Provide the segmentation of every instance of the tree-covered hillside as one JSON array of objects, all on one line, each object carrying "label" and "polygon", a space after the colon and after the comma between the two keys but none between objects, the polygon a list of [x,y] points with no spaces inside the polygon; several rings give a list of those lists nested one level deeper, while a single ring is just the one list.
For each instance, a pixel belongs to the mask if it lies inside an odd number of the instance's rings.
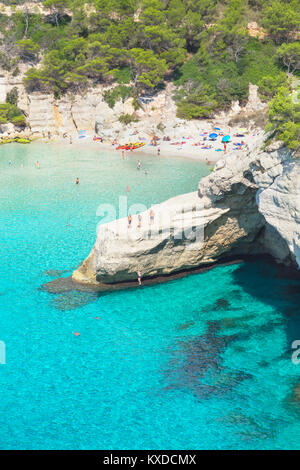
[{"label": "tree-covered hillside", "polygon": [[187,119],[210,117],[217,110],[227,108],[233,100],[246,101],[250,82],[258,85],[262,100],[271,101],[270,117],[273,130],[292,146],[297,146],[299,141],[299,109],[290,96],[291,86],[291,73],[296,78],[300,68],[300,2],[296,0],[89,0],[48,0],[36,2],[36,9],[28,7],[25,1],[2,1],[11,8],[11,15],[0,13],[1,37],[0,66],[16,75],[19,71],[20,61],[32,64],[24,79],[28,92],[38,91],[53,93],[58,97],[69,91],[73,93],[80,92],[98,83],[109,84],[116,82],[118,86],[106,94],[106,98],[111,105],[117,100],[133,96],[138,107],[138,97],[144,93],[154,93],[168,81],[173,81],[177,87],[175,98],[178,109],[178,116]]}]

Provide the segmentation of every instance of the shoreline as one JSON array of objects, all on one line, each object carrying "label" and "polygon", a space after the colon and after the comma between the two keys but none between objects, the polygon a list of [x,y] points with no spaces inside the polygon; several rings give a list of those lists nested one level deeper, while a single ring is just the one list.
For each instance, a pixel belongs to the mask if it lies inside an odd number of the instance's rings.
[{"label": "shoreline", "polygon": [[[170,142],[161,142],[158,146],[154,146],[147,144],[143,147],[132,151],[128,150],[125,150],[125,156],[132,155],[136,155],[141,157],[144,155],[152,156],[156,158],[166,157],[177,158],[182,158],[194,160],[208,164],[214,164],[223,157],[227,157],[233,153],[237,153],[242,156],[245,152],[245,150],[236,151],[230,148],[224,155],[224,150],[216,151],[215,147],[208,149],[202,149],[198,146],[194,146],[188,142],[181,146],[172,145]],[[73,138],[72,144],[69,143],[68,139],[64,139],[60,137],[48,140],[47,138],[39,138],[35,139],[31,142],[32,144],[39,143],[50,145],[57,145],[65,147],[80,149],[87,147],[115,153],[119,153],[120,157],[122,157],[122,150],[116,150],[116,146],[106,141],[102,143],[101,142],[93,141],[93,138],[89,136],[84,139]],[[160,153],[158,156],[158,149],[160,149]],[[220,142],[216,143],[220,147]]]},{"label": "shoreline", "polygon": [[[141,142],[145,144],[144,146],[135,150],[124,150],[126,156],[135,154],[141,158],[145,155],[154,156],[155,158],[166,157],[177,158],[177,157],[201,162],[213,166],[219,159],[226,158],[233,154],[242,157],[249,150],[255,147],[256,143],[264,132],[260,129],[244,129],[244,134],[239,136],[239,127],[233,127],[223,126],[219,123],[220,128],[214,128],[212,123],[203,122],[201,130],[192,128],[188,129],[178,129],[177,136],[167,141],[162,139],[162,134],[156,145],[150,145],[151,137],[148,133],[135,131],[130,133],[130,128],[122,137],[116,133],[112,129],[109,137],[102,136],[103,142],[93,140],[96,131],[90,129],[76,133],[66,133],[65,137],[60,133],[57,132],[46,136],[46,132],[42,133],[17,133],[6,137],[11,141],[15,138],[24,138],[26,134],[26,138],[30,139],[32,144],[37,143],[44,143],[48,145],[56,145],[70,148],[70,144],[75,149],[91,148],[114,153],[118,144],[123,145],[127,142]],[[222,140],[224,135],[230,135],[230,139],[226,144],[226,152]],[[214,140],[208,137],[212,131],[216,136]],[[118,150],[118,151],[122,159],[122,150]],[[115,146],[113,142],[119,142]]]},{"label": "shoreline", "polygon": [[[177,150],[167,143],[163,142],[162,144],[156,147],[147,144],[143,147],[132,151],[125,150],[125,157],[136,155],[142,157],[143,155],[152,156],[156,158],[170,157],[173,158],[182,158],[196,160],[202,163],[207,163],[206,158],[211,163],[216,163],[223,156],[224,152],[213,152],[210,148],[210,152],[207,150],[201,154],[197,147],[193,147],[187,144],[185,148]],[[87,138],[82,141],[74,139],[71,145],[66,139],[60,138],[49,140],[41,138],[32,141],[31,144],[36,144],[57,145],[63,147],[74,148],[78,149],[89,148],[98,149],[101,153],[101,151],[118,154],[122,159],[122,150],[118,150],[110,143],[106,142],[102,143],[93,141],[92,138]],[[160,155],[157,154],[157,149],[160,148]]]}]

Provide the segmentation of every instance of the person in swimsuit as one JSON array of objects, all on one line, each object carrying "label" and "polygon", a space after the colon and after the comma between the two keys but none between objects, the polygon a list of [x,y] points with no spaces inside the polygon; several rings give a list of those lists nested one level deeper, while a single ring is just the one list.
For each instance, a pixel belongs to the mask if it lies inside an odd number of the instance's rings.
[{"label": "person in swimsuit", "polygon": [[139,213],[138,218],[138,228],[141,228],[142,221],[142,217]]},{"label": "person in swimsuit", "polygon": [[138,159],[137,165],[137,169],[140,170],[141,168],[141,163]]},{"label": "person in swimsuit", "polygon": [[141,278],[142,278],[141,271],[137,271],[138,278],[138,282],[141,287],[142,283]]},{"label": "person in swimsuit", "polygon": [[154,224],[154,215],[155,215],[153,210],[151,208],[150,213],[150,224]]},{"label": "person in swimsuit", "polygon": [[79,185],[79,178],[77,176],[76,181],[76,185]]},{"label": "person in swimsuit", "polygon": [[132,227],[131,226],[132,221],[132,217],[130,213],[128,216],[128,228]]}]

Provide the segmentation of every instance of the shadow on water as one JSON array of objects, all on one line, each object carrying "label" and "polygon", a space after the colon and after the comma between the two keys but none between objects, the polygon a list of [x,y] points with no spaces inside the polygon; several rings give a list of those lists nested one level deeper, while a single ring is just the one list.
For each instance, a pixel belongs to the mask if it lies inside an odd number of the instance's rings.
[{"label": "shadow on water", "polygon": [[[267,261],[241,263],[233,273],[234,283],[242,287],[242,289],[253,297],[263,303],[270,305],[282,315],[282,325],[284,325],[286,333],[287,347],[287,351],[291,352],[291,345],[293,341],[300,338],[300,278],[296,276],[292,277],[275,264]],[[270,322],[261,327],[264,331],[269,331],[278,324],[275,322]]]}]

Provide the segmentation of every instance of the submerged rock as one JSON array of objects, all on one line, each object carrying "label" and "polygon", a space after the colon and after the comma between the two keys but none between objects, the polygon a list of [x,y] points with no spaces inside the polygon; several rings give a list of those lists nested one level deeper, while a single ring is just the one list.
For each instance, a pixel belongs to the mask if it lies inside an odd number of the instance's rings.
[{"label": "submerged rock", "polygon": [[219,322],[213,321],[207,322],[208,328],[206,333],[200,336],[189,337],[179,342],[171,353],[172,357],[164,374],[168,385],[164,388],[165,390],[180,389],[186,389],[192,392],[196,398],[201,399],[209,398],[213,395],[222,395],[229,392],[241,382],[251,377],[250,375],[242,371],[233,371],[226,369],[222,364],[222,353],[230,343],[236,339],[236,335],[226,336],[219,335],[220,326]]},{"label": "submerged rock", "polygon": [[228,300],[221,298],[216,300],[214,307],[215,310],[224,309],[228,309],[230,306],[230,302]]},{"label": "submerged rock", "polygon": [[182,324],[178,326],[178,330],[185,330],[189,328],[189,327],[194,325],[195,324],[194,321],[187,321],[187,322]]}]

